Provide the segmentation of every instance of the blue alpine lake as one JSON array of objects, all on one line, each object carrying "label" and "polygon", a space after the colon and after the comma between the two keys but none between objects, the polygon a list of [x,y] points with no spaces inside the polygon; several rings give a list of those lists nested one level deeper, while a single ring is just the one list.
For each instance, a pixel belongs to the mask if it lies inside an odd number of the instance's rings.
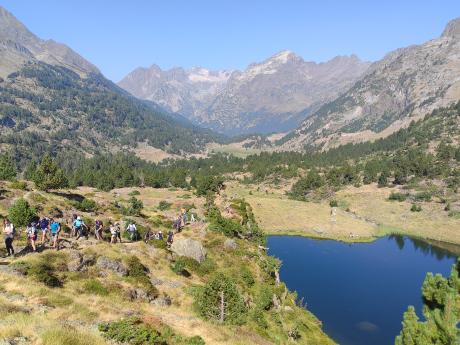
[{"label": "blue alpine lake", "polygon": [[[329,240],[317,240],[294,236],[269,236],[268,241],[269,253],[282,261],[280,276],[291,291],[296,291],[300,300],[306,305],[307,309],[316,315],[323,322],[323,330],[340,345],[393,345],[395,337],[400,332],[403,313],[407,310],[408,305],[412,305],[416,308],[418,315],[422,317],[422,306],[421,287],[427,272],[439,273],[448,276],[455,261],[458,247],[440,244],[436,246],[420,240],[399,236],[392,236],[381,238],[371,243],[360,243],[350,244]],[[440,247],[448,247],[449,251]]]}]

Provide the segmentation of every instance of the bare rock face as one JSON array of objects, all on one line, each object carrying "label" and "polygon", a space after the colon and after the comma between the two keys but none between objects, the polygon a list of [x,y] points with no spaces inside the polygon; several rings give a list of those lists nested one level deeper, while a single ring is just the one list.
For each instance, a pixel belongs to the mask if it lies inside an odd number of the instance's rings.
[{"label": "bare rock face", "polygon": [[292,52],[283,51],[259,63],[250,64],[245,71],[212,71],[202,68],[195,68],[188,70],[177,68],[164,71],[154,64],[149,68],[138,68],[121,80],[119,85],[137,97],[153,101],[170,111],[179,113],[201,125],[231,135],[249,133],[267,133],[275,131],[283,131],[295,128],[306,116],[325,102],[330,100],[346,89],[363,74],[369,64],[361,61],[355,56],[341,56],[324,63],[307,62]]},{"label": "bare rock face", "polygon": [[31,32],[9,12],[0,5],[0,76],[5,77],[9,74],[17,70],[27,62],[32,61],[41,61],[49,64],[62,66],[70,69],[79,74],[84,75],[91,73],[99,73],[97,68],[67,46],[51,40],[46,41],[39,38]]},{"label": "bare rock face", "polygon": [[335,145],[384,137],[403,127],[407,127],[411,121],[418,119],[438,108],[447,106],[460,99],[460,17],[448,24],[441,37],[429,41],[420,45],[415,45],[393,51],[388,54],[381,60],[372,64],[362,78],[355,83],[349,90],[331,102],[327,103],[305,120],[297,130],[289,135],[289,139],[283,145],[283,149],[301,149],[306,145],[321,145],[325,148]]},{"label": "bare rock face", "polygon": [[171,246],[172,252],[179,256],[183,256],[191,258],[195,260],[200,263],[204,261],[206,257],[206,251],[201,242],[191,239],[188,238],[184,239],[176,239]]}]

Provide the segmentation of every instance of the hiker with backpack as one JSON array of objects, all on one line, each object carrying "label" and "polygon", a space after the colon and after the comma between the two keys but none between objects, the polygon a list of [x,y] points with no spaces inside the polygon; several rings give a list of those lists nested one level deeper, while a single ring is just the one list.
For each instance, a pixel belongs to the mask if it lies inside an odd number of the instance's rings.
[{"label": "hiker with backpack", "polygon": [[135,222],[130,222],[127,227],[126,230],[130,235],[130,239],[131,241],[135,241],[137,238],[137,229],[135,224],[133,223]]},{"label": "hiker with backpack", "polygon": [[4,219],[4,224],[3,231],[5,240],[5,244],[8,256],[14,255],[13,241],[14,237],[14,230],[15,232],[14,225],[9,221],[8,217]]},{"label": "hiker with backpack", "polygon": [[46,239],[50,240],[49,239],[49,234],[48,236],[49,228],[49,220],[47,217],[43,217],[43,218],[39,220],[39,228],[40,228],[42,233],[41,240],[41,244],[44,245]]},{"label": "hiker with backpack", "polygon": [[28,241],[30,244],[33,250],[33,252],[36,252],[36,243],[38,235],[38,233],[37,224],[34,222],[30,222],[32,223],[29,223],[26,229],[27,237]]},{"label": "hiker with backpack", "polygon": [[88,238],[88,227],[83,221],[79,215],[75,221],[74,221],[73,225],[78,235],[77,236],[76,240],[78,240],[80,237],[85,236],[87,240]]},{"label": "hiker with backpack", "polygon": [[172,231],[169,231],[168,233],[167,242],[167,246],[170,247],[173,243],[174,238],[173,240],[174,235]]},{"label": "hiker with backpack", "polygon": [[103,222],[100,220],[96,220],[95,225],[95,236],[97,240],[103,240]]},{"label": "hiker with backpack", "polygon": [[53,245],[51,246],[57,250],[59,250],[59,234],[61,230],[61,228],[60,223],[59,223],[53,219],[51,219],[51,223],[50,228],[51,234],[53,241]]},{"label": "hiker with backpack", "polygon": [[[119,227],[115,224],[110,221],[109,224],[110,224],[109,228],[111,235],[111,239],[110,243],[116,243],[119,236]],[[120,241],[121,243],[121,239],[120,237]]]}]

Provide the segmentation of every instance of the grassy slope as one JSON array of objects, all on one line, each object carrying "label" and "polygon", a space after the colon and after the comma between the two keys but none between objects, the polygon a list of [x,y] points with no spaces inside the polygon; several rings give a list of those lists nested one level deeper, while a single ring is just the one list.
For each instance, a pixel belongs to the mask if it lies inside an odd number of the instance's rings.
[{"label": "grassy slope", "polygon": [[269,192],[259,191],[253,186],[248,187],[235,184],[231,184],[225,194],[229,195],[236,194],[245,197],[251,205],[258,220],[267,233],[272,234],[296,235],[335,239],[347,241],[365,241],[390,233],[400,233],[434,240],[460,244],[460,219],[448,216],[448,212],[444,211],[445,205],[436,200],[419,203],[423,206],[421,212],[410,212],[411,203],[407,201],[401,202],[389,201],[388,197],[395,188],[379,188],[375,185],[366,185],[358,188],[348,187],[337,192],[336,196],[339,206],[334,222],[331,213],[331,209],[327,200],[320,203],[290,200],[284,194],[284,189],[272,189],[268,188]]},{"label": "grassy slope", "polygon": [[[244,326],[222,326],[202,320],[193,310],[190,289],[193,285],[202,285],[208,277],[194,274],[188,279],[172,272],[167,250],[157,249],[140,242],[112,245],[105,243],[90,245],[83,240],[79,245],[80,251],[122,260],[134,254],[150,269],[150,276],[160,279],[165,283],[157,286],[161,294],[168,294],[174,303],[168,307],[160,307],[144,302],[131,302],[126,296],[126,290],[130,285],[130,280],[110,274],[102,279],[96,267],[91,267],[85,272],[72,273],[65,270],[57,273],[64,281],[64,287],[51,289],[29,277],[18,276],[0,268],[0,286],[2,290],[0,298],[0,340],[26,336],[28,343],[53,345],[62,344],[109,344],[97,331],[97,324],[102,321],[118,320],[134,313],[152,320],[153,325],[164,324],[171,327],[176,333],[185,336],[201,335],[208,344],[287,344],[287,331],[294,325],[302,324],[300,344],[334,344],[321,330],[319,321],[310,313],[295,305],[293,295],[287,294],[280,311],[267,311],[269,326],[267,330],[258,329],[252,321]],[[191,237],[202,241],[208,252],[208,257],[223,271],[230,275],[237,276],[244,265],[251,270],[256,280],[256,287],[265,277],[253,258],[262,255],[255,245],[237,239],[238,249],[234,251],[225,250],[223,244],[225,237],[217,233],[204,231],[206,224],[199,223],[188,227],[176,237]],[[143,201],[145,217],[136,220],[145,226],[158,213],[170,220],[184,204],[195,203],[198,216],[202,215],[203,200],[197,198],[187,199],[188,192],[181,190],[174,191],[145,188],[138,190],[142,193],[137,197]],[[5,215],[8,208],[17,197],[24,196],[34,205],[43,207],[43,213],[47,213],[51,208],[57,206],[68,215],[73,212],[68,199],[59,195],[41,192],[11,190],[5,182],[1,187],[0,214]],[[71,192],[82,194],[97,200],[103,212],[98,217],[117,219],[123,218],[109,205],[111,201],[117,200],[121,202],[129,198],[128,194],[134,189],[120,189],[109,193],[97,192],[87,187]],[[68,249],[57,253],[47,250],[39,254],[30,254],[13,260],[27,262],[48,261],[54,256],[65,263],[68,259]],[[88,291],[84,284],[96,280],[108,290],[108,295],[98,295]],[[156,210],[159,200],[167,200],[173,204],[170,210],[163,212]],[[16,241],[15,245],[20,247],[23,241]],[[8,260],[1,260],[4,265]]]}]

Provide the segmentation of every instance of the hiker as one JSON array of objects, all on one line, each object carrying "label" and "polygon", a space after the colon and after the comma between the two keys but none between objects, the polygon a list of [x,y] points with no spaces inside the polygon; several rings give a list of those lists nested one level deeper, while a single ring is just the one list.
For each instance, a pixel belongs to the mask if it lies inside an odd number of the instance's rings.
[{"label": "hiker", "polygon": [[133,241],[137,239],[137,230],[136,225],[132,222],[130,222],[127,227],[126,230],[130,235],[130,240]]},{"label": "hiker", "polygon": [[59,236],[61,229],[60,223],[59,223],[53,219],[51,219],[51,223],[50,228],[51,234],[53,241],[52,249],[53,248],[55,248],[57,250],[59,250]]},{"label": "hiker", "polygon": [[73,214],[71,220],[71,229],[72,227],[71,235],[72,237],[76,237],[77,236],[77,232],[75,228],[74,224],[78,217],[77,214]]},{"label": "hiker", "polygon": [[193,213],[191,213],[191,223],[195,223],[196,221],[195,217]]},{"label": "hiker", "polygon": [[44,245],[46,239],[50,240],[49,239],[48,230],[49,232],[49,220],[47,217],[43,217],[43,218],[39,220],[39,226],[41,230],[42,235],[41,238],[41,244]]},{"label": "hiker", "polygon": [[110,243],[116,243],[117,241],[117,232],[118,234],[117,226],[111,222],[109,222],[109,228],[111,235],[111,239]]},{"label": "hiker", "polygon": [[153,239],[156,239],[156,234],[155,234],[149,229],[148,229],[145,234],[144,237],[144,242],[147,243],[149,243],[147,242]]},{"label": "hiker", "polygon": [[120,226],[119,222],[116,222],[115,224],[117,239],[118,239],[120,243],[122,243],[121,234]]},{"label": "hiker", "polygon": [[95,236],[97,240],[103,240],[103,222],[99,220],[96,220],[95,225]]},{"label": "hiker", "polygon": [[157,239],[159,240],[163,240],[163,235],[161,230],[159,230],[157,234]]},{"label": "hiker", "polygon": [[87,231],[89,230],[87,226],[83,221],[79,215],[75,221],[74,221],[73,225],[78,235],[77,236],[76,240],[78,240],[80,237],[85,236],[87,240],[88,239],[88,235]]},{"label": "hiker", "polygon": [[26,229],[27,237],[28,241],[32,247],[34,253],[35,251],[36,253],[36,241],[38,236],[36,235],[38,234],[37,225],[35,222],[30,222],[32,223],[29,223]]},{"label": "hiker", "polygon": [[170,246],[172,245],[173,241],[173,237],[174,235],[172,231],[169,231],[168,234],[167,241],[167,245]]},{"label": "hiker", "polygon": [[14,225],[10,222],[8,218],[4,218],[4,227],[3,231],[5,240],[5,244],[8,256],[13,255],[14,255],[13,241],[14,237]]},{"label": "hiker", "polygon": [[173,228],[177,231],[175,232],[181,232],[182,228],[182,218],[180,215],[173,224]]}]

